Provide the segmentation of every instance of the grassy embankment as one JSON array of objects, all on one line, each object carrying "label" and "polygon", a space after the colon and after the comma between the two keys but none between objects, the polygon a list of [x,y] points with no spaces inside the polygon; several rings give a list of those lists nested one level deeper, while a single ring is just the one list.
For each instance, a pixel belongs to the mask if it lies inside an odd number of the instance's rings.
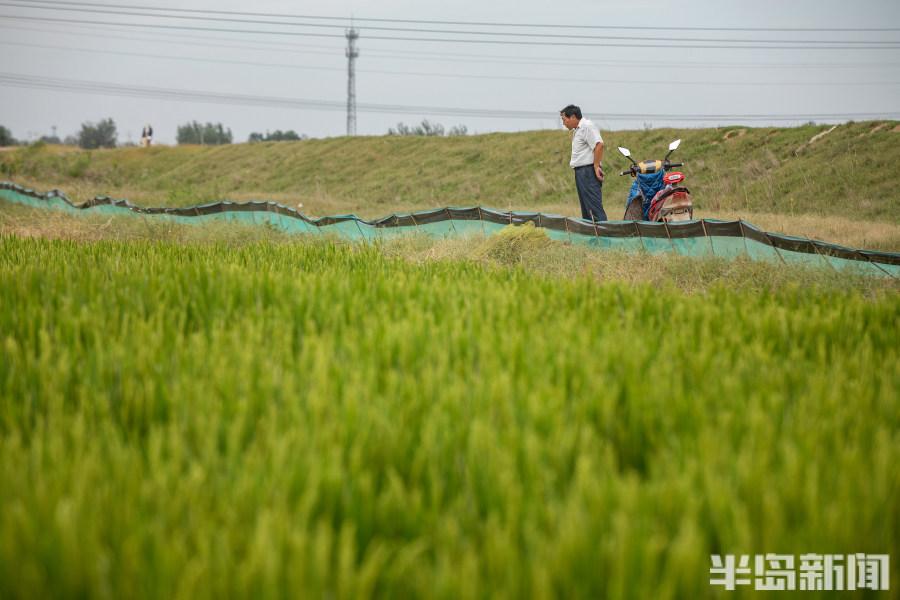
[{"label": "grassy embankment", "polygon": [[[589,278],[561,279],[453,260],[413,265],[364,245],[251,243],[83,242],[0,236],[0,307],[0,354],[0,597],[41,597],[412,597],[699,598],[709,596],[709,553],[898,553],[900,429],[896,294],[865,296],[853,290],[783,287],[766,292],[712,285],[699,295],[654,285],[598,284]],[[482,251],[501,254],[510,250],[498,235]]]},{"label": "grassy embankment", "polygon": [[[134,148],[88,152],[56,147],[28,148],[0,154],[0,176],[41,191],[57,187],[79,202],[99,194],[125,198],[144,205],[187,205],[223,199],[272,199],[294,207],[301,202],[306,213],[318,216],[352,212],[371,218],[396,212],[450,205],[480,205],[578,215],[577,201],[568,168],[568,136],[559,130],[446,138],[360,137],[216,147]],[[604,201],[611,218],[620,217],[630,179],[613,174],[627,163],[614,149],[618,144],[629,147],[640,158],[661,156],[670,140],[680,136],[684,143],[675,156],[683,160],[699,217],[744,218],[766,229],[873,249],[900,251],[900,193],[896,184],[895,167],[900,157],[900,127],[894,121],[844,124],[809,143],[831,127],[763,128],[729,127],[714,129],[658,130],[605,133],[607,178]]]}]

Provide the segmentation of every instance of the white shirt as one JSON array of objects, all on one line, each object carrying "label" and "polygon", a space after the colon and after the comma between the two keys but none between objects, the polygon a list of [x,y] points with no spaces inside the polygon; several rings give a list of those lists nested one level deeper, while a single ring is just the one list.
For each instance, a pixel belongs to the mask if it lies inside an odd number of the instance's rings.
[{"label": "white shirt", "polygon": [[595,146],[603,141],[598,129],[591,121],[586,118],[582,118],[574,132],[572,140],[572,152],[570,162],[571,168],[592,164],[594,159],[593,155]]}]

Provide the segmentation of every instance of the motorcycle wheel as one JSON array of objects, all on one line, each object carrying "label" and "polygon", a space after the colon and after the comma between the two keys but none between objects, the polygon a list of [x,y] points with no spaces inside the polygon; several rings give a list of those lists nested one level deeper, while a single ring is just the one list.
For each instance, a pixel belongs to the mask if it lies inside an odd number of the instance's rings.
[{"label": "motorcycle wheel", "polygon": [[636,196],[626,208],[623,220],[630,220],[639,221],[643,219],[642,206],[642,196]]}]

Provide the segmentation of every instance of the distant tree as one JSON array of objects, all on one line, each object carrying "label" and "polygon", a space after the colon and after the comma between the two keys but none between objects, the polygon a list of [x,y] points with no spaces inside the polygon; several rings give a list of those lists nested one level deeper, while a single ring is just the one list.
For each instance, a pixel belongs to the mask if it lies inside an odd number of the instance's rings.
[{"label": "distant tree", "polygon": [[58,145],[63,143],[57,135],[57,126],[53,125],[51,129],[52,129],[51,135],[45,135],[40,137],[38,140],[46,144],[54,144]]},{"label": "distant tree", "polygon": [[78,145],[82,148],[86,149],[107,148],[115,148],[117,141],[117,135],[116,124],[110,117],[95,124],[90,122],[83,123],[81,130],[78,136]]},{"label": "distant tree", "polygon": [[388,135],[394,135],[403,136],[416,135],[412,127],[406,125],[402,122],[399,122],[396,129],[392,128],[388,128]]},{"label": "distant tree", "polygon": [[233,138],[231,130],[226,128],[220,123],[215,124],[209,123],[201,124],[195,121],[177,127],[176,139],[178,144],[188,144],[219,145],[232,143]]},{"label": "distant tree", "polygon": [[[402,122],[398,123],[396,129],[390,127],[387,135],[410,136],[445,136],[445,129],[443,125],[439,123],[432,123],[425,118],[419,125],[413,126],[408,126]],[[463,125],[459,125],[451,128],[446,134],[451,136],[460,135],[465,135],[468,129]]]},{"label": "distant tree", "polygon": [[432,124],[426,118],[417,129],[421,131],[421,135],[428,136],[443,136],[445,132],[443,125],[438,123]]},{"label": "distant tree", "polygon": [[17,144],[17,142],[13,136],[11,131],[4,126],[0,125],[0,146],[13,146]]},{"label": "distant tree", "polygon": [[74,135],[67,135],[64,139],[62,143],[68,146],[79,146],[79,141],[78,136]]},{"label": "distant tree", "polygon": [[308,139],[308,136],[304,135],[298,135],[294,130],[289,130],[282,132],[281,130],[277,130],[271,133],[267,131],[265,135],[257,132],[251,133],[248,139],[248,142],[278,141],[298,141]]},{"label": "distant tree", "polygon": [[410,136],[444,136],[444,126],[438,123],[432,123],[425,118],[420,125],[414,126],[408,126],[402,122],[398,123],[396,130],[391,127],[388,131],[388,135]]}]

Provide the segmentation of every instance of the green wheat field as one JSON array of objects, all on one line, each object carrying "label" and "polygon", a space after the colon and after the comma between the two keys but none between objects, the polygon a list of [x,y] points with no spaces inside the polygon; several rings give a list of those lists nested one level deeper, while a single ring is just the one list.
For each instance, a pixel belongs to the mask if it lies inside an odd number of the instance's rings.
[{"label": "green wheat field", "polygon": [[900,366],[900,299],[895,288],[874,291],[853,285],[703,285],[695,289],[574,274],[563,276],[471,260],[410,260],[377,246],[307,240],[188,243],[146,239],[85,241],[0,235],[0,598],[364,598],[368,597],[503,598],[667,598],[740,597],[709,586],[710,554],[890,553],[892,590],[900,586]]}]

